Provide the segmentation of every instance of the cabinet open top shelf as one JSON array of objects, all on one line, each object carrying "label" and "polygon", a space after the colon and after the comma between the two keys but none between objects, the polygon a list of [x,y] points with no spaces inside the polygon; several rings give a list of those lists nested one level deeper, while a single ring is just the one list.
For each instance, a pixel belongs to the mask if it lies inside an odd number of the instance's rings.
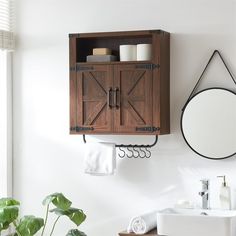
[{"label": "cabinet open top shelf", "polygon": [[76,62],[86,62],[86,56],[91,55],[93,48],[108,48],[112,50],[112,55],[115,55],[119,61],[119,46],[126,44],[153,44],[153,38],[155,34],[163,34],[167,32],[160,30],[144,30],[142,31],[119,32],[111,32],[107,33],[107,32],[92,33],[70,34],[69,35],[70,38],[74,38],[76,41]]}]

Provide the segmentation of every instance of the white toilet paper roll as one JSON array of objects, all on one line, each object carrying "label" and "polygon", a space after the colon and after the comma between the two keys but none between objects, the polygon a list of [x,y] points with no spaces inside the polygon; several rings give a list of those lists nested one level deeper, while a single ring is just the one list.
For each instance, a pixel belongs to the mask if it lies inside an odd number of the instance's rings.
[{"label": "white toilet paper roll", "polygon": [[151,55],[152,57],[151,53],[152,45],[150,44],[138,44],[137,47],[137,59],[138,61],[147,60],[151,60]]},{"label": "white toilet paper roll", "polygon": [[136,61],[137,55],[137,45],[120,45],[120,61]]}]

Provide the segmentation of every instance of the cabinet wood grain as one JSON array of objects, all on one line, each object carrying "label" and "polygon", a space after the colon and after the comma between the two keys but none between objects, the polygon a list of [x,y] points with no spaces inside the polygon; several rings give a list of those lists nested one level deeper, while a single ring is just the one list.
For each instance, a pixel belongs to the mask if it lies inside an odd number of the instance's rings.
[{"label": "cabinet wood grain", "polygon": [[[158,30],[148,30],[144,31],[113,32],[95,33],[73,34],[69,35],[70,48],[69,46],[70,60],[70,134],[76,134],[166,134],[170,133],[170,99],[169,88],[170,52],[169,48],[170,40],[170,34],[164,31]],[[152,44],[152,57],[150,61],[106,62],[102,62],[86,63],[86,56],[92,54],[93,48],[110,48],[113,54],[119,58],[119,46],[123,44],[139,44],[142,43],[148,43]]]}]

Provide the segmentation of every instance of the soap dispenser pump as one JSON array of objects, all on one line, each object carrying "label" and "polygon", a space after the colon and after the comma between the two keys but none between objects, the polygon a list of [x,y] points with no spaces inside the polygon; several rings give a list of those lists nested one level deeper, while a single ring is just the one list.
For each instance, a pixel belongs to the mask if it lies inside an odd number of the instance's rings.
[{"label": "soap dispenser pump", "polygon": [[221,209],[226,210],[230,210],[231,208],[231,191],[229,186],[227,186],[226,179],[225,175],[223,176],[216,176],[219,178],[223,178],[222,186],[220,188],[219,198],[221,207]]}]

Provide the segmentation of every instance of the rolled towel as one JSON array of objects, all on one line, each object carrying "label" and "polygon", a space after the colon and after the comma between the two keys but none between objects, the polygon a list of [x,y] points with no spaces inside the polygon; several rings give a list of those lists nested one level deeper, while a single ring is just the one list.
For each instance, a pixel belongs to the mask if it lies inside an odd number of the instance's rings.
[{"label": "rolled towel", "polygon": [[116,161],[115,144],[113,143],[106,143],[102,142],[100,143],[92,143],[86,144],[86,149],[84,163],[84,169],[85,173],[92,175],[101,175],[99,176],[106,175],[113,175],[116,167]]},{"label": "rolled towel", "polygon": [[132,233],[130,232],[134,232],[136,234],[144,234],[148,232],[157,227],[157,211],[152,212],[148,213],[139,216],[133,217],[130,221],[128,228],[127,227],[127,232]]}]

